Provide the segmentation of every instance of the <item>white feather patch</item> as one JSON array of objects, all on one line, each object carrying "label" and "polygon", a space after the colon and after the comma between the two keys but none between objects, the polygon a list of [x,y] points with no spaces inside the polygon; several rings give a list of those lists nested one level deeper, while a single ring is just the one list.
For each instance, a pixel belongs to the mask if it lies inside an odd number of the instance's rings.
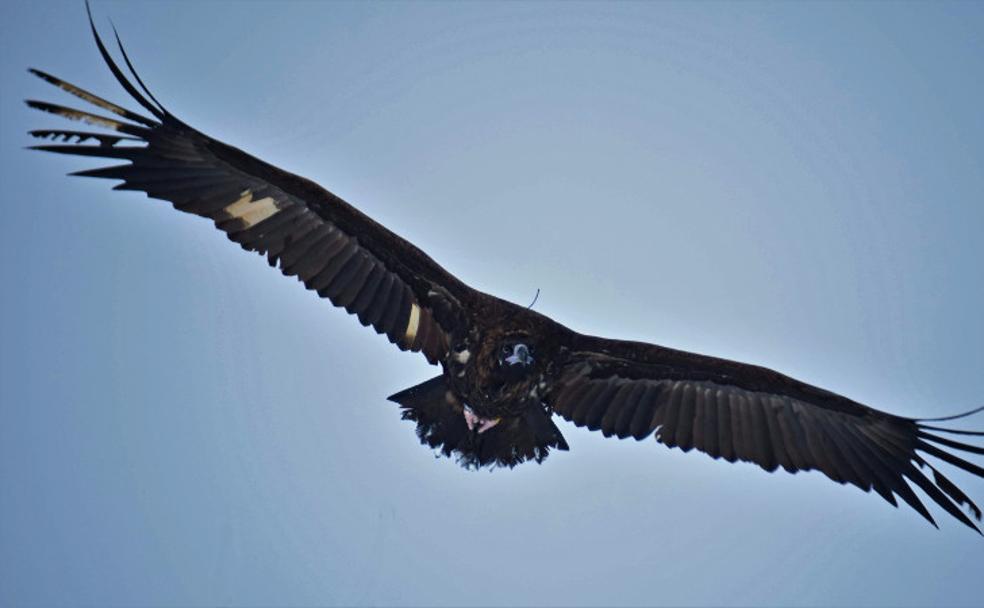
[{"label": "white feather patch", "polygon": [[407,345],[412,345],[418,331],[420,319],[420,308],[417,303],[413,303],[411,308],[409,321],[406,330],[404,340]]},{"label": "white feather patch", "polygon": [[244,223],[244,228],[249,228],[261,222],[279,212],[276,202],[272,197],[267,197],[257,200],[253,200],[251,190],[246,190],[241,194],[241,198],[229,205],[223,208],[223,212],[228,215],[229,220],[233,218],[238,219]]}]

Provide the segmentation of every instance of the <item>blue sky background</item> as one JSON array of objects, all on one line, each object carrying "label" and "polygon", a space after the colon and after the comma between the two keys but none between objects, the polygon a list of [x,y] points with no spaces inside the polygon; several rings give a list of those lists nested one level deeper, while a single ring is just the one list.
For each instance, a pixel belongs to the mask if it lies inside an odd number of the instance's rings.
[{"label": "blue sky background", "polygon": [[[172,112],[208,133],[324,185],[418,245],[471,285],[525,305],[541,289],[536,309],[581,332],[650,341],[769,366],[882,409],[913,416],[946,416],[984,403],[984,111],[984,3],[406,4],[99,2],[93,7],[101,28],[112,16],[147,84]],[[65,103],[69,97],[26,74],[28,65],[47,70],[115,101],[125,100],[91,42],[81,2],[13,2],[0,4],[0,165],[4,195],[0,242],[0,605],[167,605],[374,604],[441,605],[980,605],[984,541],[936,509],[942,529],[819,474],[770,474],[645,442],[616,441],[561,423],[573,451],[509,471],[469,473],[423,448],[386,395],[435,375],[422,358],[404,353],[227,241],[207,223],[134,193],[110,193],[110,182],[62,177],[98,162],[28,153],[27,129],[67,125],[23,106],[26,96]],[[955,471],[951,477],[981,502],[984,483]]]}]

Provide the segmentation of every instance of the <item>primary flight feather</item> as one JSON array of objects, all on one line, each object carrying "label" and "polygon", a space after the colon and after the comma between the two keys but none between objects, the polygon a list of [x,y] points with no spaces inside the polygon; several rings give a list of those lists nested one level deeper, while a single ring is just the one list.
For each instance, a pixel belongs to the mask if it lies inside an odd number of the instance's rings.
[{"label": "primary flight feather", "polygon": [[983,514],[973,501],[924,458],[928,455],[982,478],[984,469],[950,450],[984,454],[984,448],[941,436],[938,432],[984,437],[984,432],[960,431],[886,413],[765,368],[641,343],[581,335],[536,312],[470,288],[418,249],[324,188],[216,140],[177,119],[157,101],[137,75],[120,43],[119,50],[134,82],[129,80],[104,45],[89,17],[98,50],[123,89],[151,116],[137,114],[38,69],[31,73],[98,108],[92,112],[34,100],[26,101],[30,107],[110,131],[36,130],[31,135],[56,142],[32,147],[46,151],[119,160],[123,163],[72,174],[122,181],[113,189],[142,191],[151,197],[170,201],[177,209],[211,219],[233,242],[266,256],[270,264],[352,314],[401,349],[418,352],[443,369],[439,376],[389,397],[403,408],[403,418],[414,421],[420,440],[467,467],[514,466],[527,460],[544,461],[551,449],[569,449],[552,418],[554,414],[608,436],[641,440],[652,435],[666,446],[700,450],[714,458],[752,462],[769,471],[819,470],[835,481],[874,491],[895,506],[899,497],[934,525],[933,518],[911,486],[917,487],[952,516],[975,530]]}]

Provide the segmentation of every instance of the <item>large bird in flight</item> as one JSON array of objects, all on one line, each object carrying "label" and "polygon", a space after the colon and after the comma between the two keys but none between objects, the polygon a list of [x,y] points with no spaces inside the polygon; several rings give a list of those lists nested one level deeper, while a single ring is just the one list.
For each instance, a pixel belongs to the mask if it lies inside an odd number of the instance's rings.
[{"label": "large bird in flight", "polygon": [[81,171],[72,174],[122,181],[114,189],[140,191],[173,204],[176,209],[210,219],[231,240],[266,257],[268,262],[385,337],[401,350],[417,352],[442,369],[438,376],[390,397],[415,424],[419,440],[468,467],[511,466],[530,460],[542,463],[552,448],[566,451],[569,446],[553,421],[554,414],[609,437],[643,439],[652,435],[665,446],[701,451],[718,460],[753,462],[767,471],[819,470],[834,481],[874,491],[895,506],[897,496],[935,525],[935,521],[911,486],[918,487],[949,514],[975,530],[982,513],[971,499],[924,458],[928,455],[983,478],[984,469],[950,450],[984,454],[984,448],[942,436],[938,433],[984,436],[984,432],[952,430],[880,411],[765,368],[643,343],[581,335],[538,313],[468,287],[417,248],[326,189],[203,134],[164,109],[139,78],[120,43],[119,50],[132,82],[112,59],[89,17],[98,50],[123,89],[150,115],[138,114],[40,70],[30,69],[33,74],[100,109],[95,113],[37,100],[26,101],[30,107],[109,131],[35,130],[30,135],[56,142],[33,146],[37,150],[126,161],[112,166]]}]

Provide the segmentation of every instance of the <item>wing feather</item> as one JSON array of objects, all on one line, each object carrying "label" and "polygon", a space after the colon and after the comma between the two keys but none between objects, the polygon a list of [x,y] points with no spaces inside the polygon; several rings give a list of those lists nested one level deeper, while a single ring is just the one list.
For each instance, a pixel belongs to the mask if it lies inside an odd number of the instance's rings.
[{"label": "wing feather", "polygon": [[552,410],[576,424],[611,436],[644,438],[653,432],[658,442],[687,451],[694,448],[715,458],[752,462],[770,472],[780,467],[789,472],[818,470],[834,481],[875,492],[895,507],[897,496],[935,526],[935,521],[912,487],[918,488],[950,515],[977,531],[982,512],[966,493],[923,459],[923,453],[984,479],[984,469],[943,448],[984,455],[983,447],[942,437],[929,430],[979,436],[983,433],[922,425],[920,421],[887,414],[764,368],[645,344],[574,335],[562,369],[556,372],[546,402]]},{"label": "wing feather", "polygon": [[[111,57],[89,18],[99,52],[123,89],[154,117],[145,117],[43,71],[31,69],[31,73],[74,96],[112,114],[106,116],[43,101],[29,100],[28,107],[110,130],[112,134],[57,130],[32,130],[33,136],[58,142],[33,146],[41,151],[130,161],[126,164],[79,171],[73,175],[121,180],[113,189],[142,191],[151,197],[170,201],[177,209],[208,218],[233,241],[246,249],[266,256],[271,265],[278,266],[285,275],[299,277],[306,287],[349,311],[404,350],[420,351],[434,364],[446,355],[449,333],[454,330],[461,298],[471,297],[472,291],[415,247],[364,215],[346,202],[308,180],[286,172],[197,131],[168,113],[143,84],[121,46],[123,59],[143,93],[129,81]],[[416,308],[415,327],[411,336],[407,324]],[[436,296],[441,298],[439,309],[434,309]]]},{"label": "wing feather", "polygon": [[718,432],[720,449],[722,457],[729,462],[733,462],[738,458],[734,446],[734,434],[732,421],[733,413],[733,409],[730,403],[730,398],[719,386],[718,391]]},{"label": "wing feather", "polygon": [[635,383],[641,385],[642,389],[638,401],[638,405],[631,422],[630,427],[631,436],[638,440],[644,439],[652,433],[652,421],[655,410],[660,388],[655,386],[648,386],[643,383]]}]

